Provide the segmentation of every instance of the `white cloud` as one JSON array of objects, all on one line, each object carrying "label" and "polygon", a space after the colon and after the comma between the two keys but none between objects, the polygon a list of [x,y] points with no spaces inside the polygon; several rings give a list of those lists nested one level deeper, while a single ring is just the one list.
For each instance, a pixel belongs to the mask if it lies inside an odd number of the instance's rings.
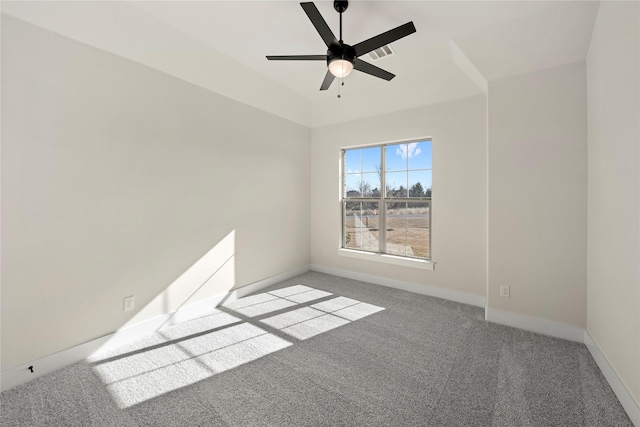
[{"label": "white cloud", "polygon": [[412,143],[406,144],[399,145],[395,153],[400,156],[404,160],[418,156],[421,152],[421,150],[418,146],[418,143]]}]

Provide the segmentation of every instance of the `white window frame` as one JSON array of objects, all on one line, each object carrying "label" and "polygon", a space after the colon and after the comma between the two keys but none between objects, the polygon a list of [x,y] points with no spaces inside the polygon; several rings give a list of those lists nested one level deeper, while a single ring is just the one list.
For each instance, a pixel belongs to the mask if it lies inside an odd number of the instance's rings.
[{"label": "white window frame", "polygon": [[[409,197],[410,188],[406,188],[406,197],[390,197],[386,193],[386,147],[421,142],[433,142],[432,138],[426,137],[417,139],[345,148],[341,149],[340,173],[341,177],[340,196],[341,225],[340,246],[337,255],[360,259],[380,261],[392,264],[423,268],[432,270],[434,266],[432,248],[433,235],[432,230],[433,204],[432,197]],[[429,235],[428,250],[429,258],[424,258],[392,254],[387,253],[387,225],[387,202],[427,203],[429,211],[428,217],[429,225]],[[380,193],[379,197],[348,197],[345,183],[346,177],[346,152],[350,150],[372,148],[380,147],[381,157],[380,161],[381,177]],[[379,210],[378,251],[373,251],[346,247],[345,207],[348,202],[378,203]],[[433,170],[433,163],[430,169],[426,168],[419,170]]]}]

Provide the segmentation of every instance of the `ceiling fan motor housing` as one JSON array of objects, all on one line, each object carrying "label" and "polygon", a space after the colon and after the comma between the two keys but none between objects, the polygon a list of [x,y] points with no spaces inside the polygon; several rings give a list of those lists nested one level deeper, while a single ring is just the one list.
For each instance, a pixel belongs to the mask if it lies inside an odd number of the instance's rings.
[{"label": "ceiling fan motor housing", "polygon": [[356,56],[355,49],[351,46],[343,43],[339,44],[331,44],[327,52],[327,65],[336,60],[345,60],[353,64],[355,60]]}]

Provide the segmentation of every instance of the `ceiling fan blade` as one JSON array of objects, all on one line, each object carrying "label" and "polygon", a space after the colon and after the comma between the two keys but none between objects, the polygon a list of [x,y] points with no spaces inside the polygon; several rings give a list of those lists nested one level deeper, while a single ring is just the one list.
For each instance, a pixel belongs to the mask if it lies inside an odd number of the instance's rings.
[{"label": "ceiling fan blade", "polygon": [[322,38],[328,48],[331,44],[337,44],[338,42],[331,30],[313,2],[305,2],[300,4]]},{"label": "ceiling fan blade", "polygon": [[391,43],[417,31],[412,21],[405,24],[380,34],[353,46],[357,57],[363,55],[383,46]]},{"label": "ceiling fan blade", "polygon": [[328,56],[324,55],[273,55],[265,57],[269,60],[321,60],[326,61]]},{"label": "ceiling fan blade", "polygon": [[329,88],[333,81],[335,77],[328,69],[320,89],[322,92],[322,90],[326,90]]},{"label": "ceiling fan blade", "polygon": [[356,58],[354,62],[354,69],[371,75],[377,77],[384,79],[388,81],[395,77],[395,75],[389,72],[377,67],[358,58]]}]

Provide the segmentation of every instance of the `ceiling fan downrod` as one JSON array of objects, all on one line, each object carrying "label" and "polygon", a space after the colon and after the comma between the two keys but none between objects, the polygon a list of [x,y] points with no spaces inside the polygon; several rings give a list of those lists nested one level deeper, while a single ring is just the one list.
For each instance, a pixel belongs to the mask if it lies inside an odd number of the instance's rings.
[{"label": "ceiling fan downrod", "polygon": [[342,13],[346,11],[348,7],[348,1],[340,1],[336,0],[335,2],[334,0],[334,8],[339,14],[339,43],[341,44],[343,43],[342,32]]}]

